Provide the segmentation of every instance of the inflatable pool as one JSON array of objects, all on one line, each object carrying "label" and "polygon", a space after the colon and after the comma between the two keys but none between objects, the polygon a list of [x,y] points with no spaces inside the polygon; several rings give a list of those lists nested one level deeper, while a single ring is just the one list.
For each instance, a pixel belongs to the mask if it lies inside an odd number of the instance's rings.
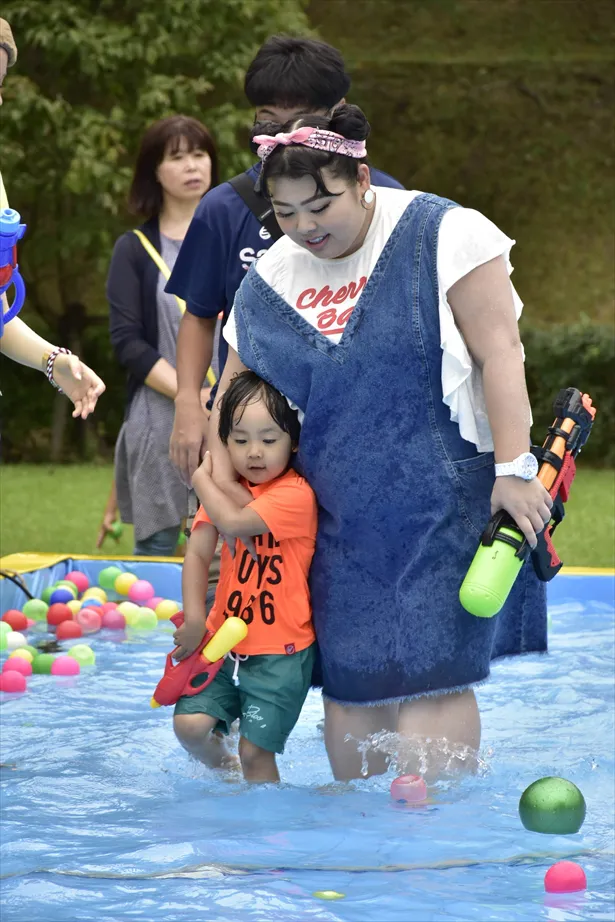
[{"label": "inflatable pool", "polygon": [[[477,691],[484,721],[481,762],[476,775],[443,781],[431,789],[428,803],[410,808],[393,802],[388,787],[398,772],[392,764],[387,775],[346,784],[333,783],[318,724],[323,712],[318,693],[312,692],[280,763],[281,786],[252,787],[217,774],[190,760],[173,738],[170,708],[152,710],[148,703],[171,645],[171,625],[162,621],[154,631],[102,631],[88,640],[96,653],[96,664],[72,678],[32,675],[24,695],[0,695],[2,728],[0,753],[3,827],[1,840],[2,922],[121,922],[141,919],[150,922],[261,922],[305,920],[340,922],[406,922],[488,920],[495,922],[599,920],[613,919],[614,737],[614,575],[568,571],[549,584],[550,652],[495,664],[491,680]],[[18,570],[34,596],[76,567],[93,580],[112,562],[153,583],[158,595],[180,599],[180,564],[170,561],[75,559],[19,555],[0,562],[3,569]],[[559,837],[525,830],[517,814],[520,795],[531,782],[545,775],[562,775],[582,789],[588,816],[578,834]],[[563,857],[585,868],[587,891],[559,896],[544,893],[544,872]],[[0,582],[2,612],[22,605],[26,597],[18,585],[4,578]],[[31,643],[44,636],[42,624],[27,633]],[[395,752],[395,740],[381,738],[373,743]]]}]

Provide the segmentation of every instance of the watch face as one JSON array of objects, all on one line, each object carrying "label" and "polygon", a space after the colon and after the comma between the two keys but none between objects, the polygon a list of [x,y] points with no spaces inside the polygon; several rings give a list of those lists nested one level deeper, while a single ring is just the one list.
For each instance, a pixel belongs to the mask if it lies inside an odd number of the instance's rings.
[{"label": "watch face", "polygon": [[526,453],[520,457],[520,468],[521,466],[520,476],[525,480],[531,480],[535,478],[538,472],[538,462],[534,455],[530,453]]}]

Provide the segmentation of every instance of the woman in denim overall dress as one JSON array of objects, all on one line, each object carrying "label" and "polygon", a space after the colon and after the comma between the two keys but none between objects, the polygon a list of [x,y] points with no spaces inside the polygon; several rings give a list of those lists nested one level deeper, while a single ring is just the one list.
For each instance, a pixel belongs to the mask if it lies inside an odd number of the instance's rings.
[{"label": "woman in denim overall dress", "polygon": [[[478,749],[481,725],[473,687],[487,679],[493,658],[547,650],[545,586],[524,566],[504,608],[492,619],[475,618],[460,606],[458,591],[491,513],[503,507],[512,515],[532,545],[549,518],[550,496],[537,479],[497,475],[493,464],[512,462],[529,450],[530,415],[517,322],[522,305],[509,280],[511,241],[483,216],[432,194],[371,188],[364,144],[370,127],[358,107],[343,105],[330,117],[304,116],[285,126],[257,125],[254,139],[263,162],[263,183],[285,236],[251,269],[239,290],[224,333],[231,349],[220,387],[221,394],[234,374],[248,367],[279,389],[303,416],[298,465],[317,495],[320,525],[310,578],[315,629],[320,647],[327,750],[336,779],[358,777],[363,767],[357,741],[386,729],[417,740],[424,757],[425,740],[434,741],[432,756],[436,768],[444,737],[449,745]],[[240,498],[224,449],[217,440],[218,410],[213,410],[210,431],[215,480]],[[369,772],[385,771],[384,756],[370,752]]]}]

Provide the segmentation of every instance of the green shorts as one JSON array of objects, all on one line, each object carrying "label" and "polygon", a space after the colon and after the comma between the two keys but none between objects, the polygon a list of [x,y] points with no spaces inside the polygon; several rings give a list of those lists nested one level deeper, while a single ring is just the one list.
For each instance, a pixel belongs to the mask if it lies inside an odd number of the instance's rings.
[{"label": "green shorts", "polygon": [[297,721],[310,686],[317,645],[313,644],[307,648],[290,655],[274,654],[253,655],[238,665],[239,686],[232,682],[235,661],[228,657],[213,682],[197,695],[180,697],[175,707],[174,715],[203,714],[218,718],[216,729],[228,735],[232,722],[240,718],[240,735],[261,749],[282,754],[286,741]]}]

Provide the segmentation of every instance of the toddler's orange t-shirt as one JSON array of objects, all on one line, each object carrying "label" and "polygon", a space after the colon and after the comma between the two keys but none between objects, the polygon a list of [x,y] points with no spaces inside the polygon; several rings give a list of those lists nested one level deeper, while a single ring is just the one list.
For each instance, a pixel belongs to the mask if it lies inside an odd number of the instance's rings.
[{"label": "toddler's orange t-shirt", "polygon": [[[306,648],[314,642],[315,636],[312,624],[308,574],[315,547],[317,527],[317,506],[314,493],[306,481],[293,470],[264,485],[253,485],[244,480],[240,481],[255,497],[247,508],[253,509],[263,520],[270,532],[254,538],[259,561],[254,560],[242,542],[238,540],[234,559],[225,543],[222,548],[220,575],[214,603],[207,620],[208,629],[215,632],[229,616],[240,616],[248,626],[248,636],[233,649],[240,654],[291,654]],[[203,522],[211,523],[202,506],[194,519],[193,529]]]}]

